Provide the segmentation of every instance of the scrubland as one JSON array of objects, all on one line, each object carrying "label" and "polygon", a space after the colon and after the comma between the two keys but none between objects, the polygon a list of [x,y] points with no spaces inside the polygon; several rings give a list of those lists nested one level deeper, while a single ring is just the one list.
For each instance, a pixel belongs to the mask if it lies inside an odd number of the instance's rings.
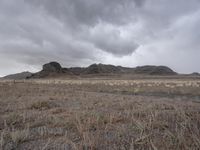
[{"label": "scrubland", "polygon": [[0,80],[0,149],[5,150],[9,150],[13,149],[20,150],[138,150],[160,150],[164,149],[169,150],[196,150],[200,149],[200,80],[184,79],[167,79],[111,80],[92,79],[72,80],[56,80],[20,80],[19,81],[5,80]]}]

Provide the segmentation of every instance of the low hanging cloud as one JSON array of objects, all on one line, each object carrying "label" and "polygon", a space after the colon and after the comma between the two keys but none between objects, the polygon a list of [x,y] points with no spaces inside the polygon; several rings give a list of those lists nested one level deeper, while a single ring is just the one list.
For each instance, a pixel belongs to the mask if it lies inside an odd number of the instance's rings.
[{"label": "low hanging cloud", "polygon": [[58,61],[65,66],[85,66],[95,62],[108,63],[119,65],[132,66],[149,64],[162,65],[167,65],[180,72],[187,72],[200,71],[200,67],[198,66],[200,53],[199,51],[200,35],[198,28],[200,24],[200,0],[194,0],[187,1],[181,0],[168,1],[168,0],[88,0],[25,0],[0,0],[0,69],[0,76],[12,73],[18,72],[26,70],[35,71],[40,69],[42,64],[53,60]]}]

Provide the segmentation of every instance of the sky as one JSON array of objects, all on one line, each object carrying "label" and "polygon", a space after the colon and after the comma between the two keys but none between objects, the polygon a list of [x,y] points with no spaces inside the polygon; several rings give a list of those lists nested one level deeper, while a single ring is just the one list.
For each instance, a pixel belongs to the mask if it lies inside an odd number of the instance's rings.
[{"label": "sky", "polygon": [[57,61],[64,67],[82,66],[87,66],[93,63],[100,63],[118,65],[132,67],[146,65],[165,65],[180,73],[200,72],[200,0],[0,0],[0,76],[25,71],[35,72],[40,70],[43,64],[53,61]]}]

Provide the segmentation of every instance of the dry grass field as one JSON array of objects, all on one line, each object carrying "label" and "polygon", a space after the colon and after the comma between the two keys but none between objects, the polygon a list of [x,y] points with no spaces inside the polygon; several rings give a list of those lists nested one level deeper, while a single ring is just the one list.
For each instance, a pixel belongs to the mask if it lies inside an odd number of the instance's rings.
[{"label": "dry grass field", "polygon": [[100,150],[191,150],[196,150],[200,149],[200,80],[184,79],[158,79],[118,80],[85,79],[81,80],[36,80],[18,81],[0,80],[0,149],[5,150]]}]

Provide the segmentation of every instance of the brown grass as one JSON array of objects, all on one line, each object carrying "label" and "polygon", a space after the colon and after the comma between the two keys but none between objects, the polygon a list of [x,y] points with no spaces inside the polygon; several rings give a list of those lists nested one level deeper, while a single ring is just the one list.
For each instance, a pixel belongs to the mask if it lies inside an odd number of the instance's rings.
[{"label": "brown grass", "polygon": [[158,150],[162,149],[177,150],[199,149],[200,145],[200,112],[199,89],[200,82],[197,80],[188,81],[182,80],[96,80],[30,80],[26,81],[0,81],[0,149],[63,149],[92,150],[113,149],[119,150],[134,149],[147,149]]}]

